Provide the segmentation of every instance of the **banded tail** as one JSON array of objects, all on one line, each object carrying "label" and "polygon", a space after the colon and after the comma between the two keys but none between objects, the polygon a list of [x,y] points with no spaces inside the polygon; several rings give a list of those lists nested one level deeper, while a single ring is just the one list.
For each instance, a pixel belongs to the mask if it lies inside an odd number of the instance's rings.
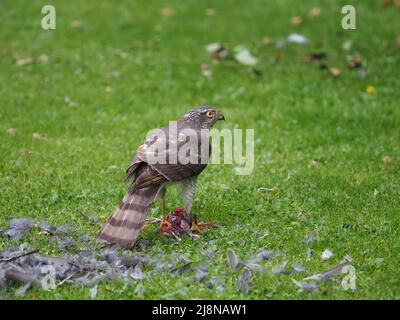
[{"label": "banded tail", "polygon": [[125,194],[120,204],[110,218],[108,222],[98,234],[97,239],[104,242],[117,245],[121,247],[128,247],[133,245],[145,220],[145,218],[151,206],[157,195],[160,185],[150,185],[150,186],[140,189],[134,191],[130,190]]}]

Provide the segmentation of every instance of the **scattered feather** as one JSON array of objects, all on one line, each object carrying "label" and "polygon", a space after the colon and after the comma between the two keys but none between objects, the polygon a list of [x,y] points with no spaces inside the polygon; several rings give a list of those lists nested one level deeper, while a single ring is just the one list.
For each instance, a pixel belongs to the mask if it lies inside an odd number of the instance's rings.
[{"label": "scattered feather", "polygon": [[298,288],[299,286],[300,291],[311,292],[318,292],[319,290],[318,286],[317,285],[313,283],[301,282],[297,281],[294,279],[292,279],[292,281]]},{"label": "scattered feather", "polygon": [[278,265],[273,268],[273,274],[276,275],[284,274],[288,274],[290,273],[287,269],[288,262],[286,261],[285,260],[282,264]]},{"label": "scattered feather", "polygon": [[236,48],[235,49],[236,54],[235,52],[234,58],[240,63],[244,65],[253,66],[257,64],[258,60],[257,58],[252,55],[249,49],[241,46],[240,46]]},{"label": "scattered feather", "polygon": [[300,265],[296,263],[294,263],[293,266],[293,270],[296,272],[301,273],[306,272],[306,269]]},{"label": "scattered feather", "polygon": [[293,33],[288,36],[287,41],[293,43],[304,44],[308,43],[308,39],[304,36],[296,33]]},{"label": "scattered feather", "polygon": [[18,240],[24,236],[28,233],[35,223],[32,219],[26,218],[21,218],[17,219],[16,218],[12,219],[9,225],[7,230],[3,232],[3,235],[10,237],[10,238]]},{"label": "scattered feather", "polygon": [[348,262],[344,262],[335,267],[318,274],[315,274],[309,277],[303,279],[304,281],[309,280],[315,280],[319,281],[320,280],[324,280],[332,278],[335,275],[342,273],[342,269],[349,264]]},{"label": "scattered feather", "polygon": [[97,283],[94,287],[89,290],[91,299],[96,299],[97,295],[98,284],[97,286]]},{"label": "scattered feather", "polygon": [[234,272],[235,272],[239,264],[239,260],[236,254],[232,249],[228,249],[227,253],[231,271]]},{"label": "scattered feather", "polygon": [[325,260],[330,259],[333,255],[333,254],[329,249],[325,249],[322,253],[321,255],[321,259]]},{"label": "scattered feather", "polygon": [[245,267],[243,271],[240,275],[237,280],[237,283],[239,290],[245,293],[249,293],[251,290],[251,281],[250,283],[251,274],[250,270],[246,268]]}]

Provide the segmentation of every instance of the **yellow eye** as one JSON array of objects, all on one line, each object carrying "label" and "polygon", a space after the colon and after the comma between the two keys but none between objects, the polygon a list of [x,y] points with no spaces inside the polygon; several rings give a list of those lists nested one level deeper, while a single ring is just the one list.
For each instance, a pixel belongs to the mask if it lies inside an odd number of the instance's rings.
[{"label": "yellow eye", "polygon": [[209,110],[206,114],[206,115],[208,118],[212,118],[214,116],[214,112],[210,111]]}]

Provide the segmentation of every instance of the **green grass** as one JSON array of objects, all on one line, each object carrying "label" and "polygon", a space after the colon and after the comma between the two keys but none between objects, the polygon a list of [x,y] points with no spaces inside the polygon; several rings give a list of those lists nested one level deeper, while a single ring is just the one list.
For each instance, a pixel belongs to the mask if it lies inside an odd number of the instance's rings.
[{"label": "green grass", "polygon": [[[144,298],[283,299],[400,299],[400,216],[399,203],[400,53],[394,48],[400,25],[400,11],[393,6],[383,7],[379,0],[351,1],[357,10],[357,30],[341,30],[341,7],[346,1],[166,1],[50,1],[57,8],[57,30],[44,32],[40,26],[42,2],[6,0],[0,3],[0,229],[5,227],[12,217],[28,216],[56,224],[68,223],[94,237],[100,226],[91,226],[79,216],[79,211],[90,211],[98,215],[110,214],[127,188],[123,183],[124,172],[136,147],[141,143],[148,131],[180,116],[192,106],[202,104],[217,105],[228,121],[218,127],[255,128],[255,169],[251,176],[236,176],[231,165],[210,165],[201,176],[194,208],[203,220],[215,220],[221,227],[206,231],[201,240],[186,239],[178,245],[158,233],[153,226],[139,235],[150,242],[149,256],[173,251],[184,253],[197,265],[204,259],[200,253],[209,247],[219,250],[211,266],[211,275],[221,275],[226,290],[221,293],[201,283],[188,284],[188,277],[159,273],[144,281]],[[312,272],[319,272],[339,263],[345,254],[350,255],[357,274],[357,291],[345,291],[335,282],[323,282],[321,293],[299,293],[289,276],[276,276],[269,272],[252,274],[253,289],[249,294],[239,293],[236,284],[237,275],[228,271],[226,249],[233,248],[242,259],[249,252],[254,253],[262,247],[284,253],[280,259],[299,263]],[[230,61],[213,64],[204,49],[205,45],[220,41],[228,46],[245,45],[260,59],[257,67],[262,73],[262,77],[253,76],[247,67]],[[30,290],[25,297],[29,299],[89,299],[89,288],[64,285],[54,291]],[[18,242],[0,238],[0,249],[26,242],[42,254],[59,254],[53,240],[33,232]],[[99,284],[98,299],[135,299],[136,282],[126,287],[117,280]],[[365,79],[346,67],[346,53],[341,47],[345,40],[352,40],[370,72]],[[343,73],[336,78],[318,68],[318,63],[303,64],[303,56],[313,52],[327,52],[327,65],[340,68]],[[293,32],[309,37],[310,45],[289,44],[280,49],[273,43]],[[48,61],[16,67],[15,59],[44,55],[48,55]],[[305,240],[309,231],[316,234],[312,257],[307,261]],[[167,199],[169,210],[181,204],[178,193],[174,190]],[[200,65],[208,62],[213,72],[211,79],[201,75]],[[320,7],[321,15],[313,19],[307,16],[311,7]],[[304,17],[300,26],[290,25],[289,18],[296,15]],[[319,257],[326,247],[334,253],[332,258],[324,261]],[[165,5],[173,9],[173,15],[164,18],[159,12]],[[275,188],[276,192],[263,194],[256,192],[259,187]],[[213,17],[205,16],[204,10],[211,7],[217,12]],[[82,21],[82,28],[71,28],[72,20]],[[376,95],[365,92],[368,84],[376,88]],[[274,42],[267,46],[261,45],[266,35]],[[17,284],[2,289],[12,294]],[[284,57],[275,63],[274,57],[280,51]],[[46,139],[33,139],[32,133],[38,133]],[[8,128],[17,128],[16,134],[7,133]],[[383,156],[389,156],[393,162],[383,162]],[[277,261],[265,263],[270,270]],[[319,164],[311,167],[310,160],[316,160]],[[152,215],[159,216],[158,204]],[[22,149],[29,149],[29,155],[23,155]]]}]

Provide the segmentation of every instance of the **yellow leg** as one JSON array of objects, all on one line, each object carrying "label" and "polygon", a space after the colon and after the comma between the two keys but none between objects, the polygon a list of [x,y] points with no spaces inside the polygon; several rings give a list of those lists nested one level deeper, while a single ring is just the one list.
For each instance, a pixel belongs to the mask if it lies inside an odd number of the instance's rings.
[{"label": "yellow leg", "polygon": [[160,195],[161,199],[162,213],[163,217],[159,228],[162,230],[166,227],[168,230],[171,226],[171,224],[167,219],[165,207],[165,188]]},{"label": "yellow leg", "polygon": [[194,232],[195,231],[200,232],[201,230],[200,226],[197,223],[197,219],[196,215],[192,212],[190,213],[191,225],[190,230]]}]

